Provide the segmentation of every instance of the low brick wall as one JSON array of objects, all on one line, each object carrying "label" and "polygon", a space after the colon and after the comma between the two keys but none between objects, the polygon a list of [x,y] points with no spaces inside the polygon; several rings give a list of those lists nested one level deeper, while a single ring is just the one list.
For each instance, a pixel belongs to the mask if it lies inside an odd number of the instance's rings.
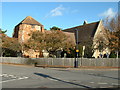
[{"label": "low brick wall", "polygon": [[[37,59],[29,58],[13,57],[0,57],[0,62],[2,63],[6,63],[19,64],[32,65],[36,63],[38,64],[36,65],[43,66],[58,67],[74,67],[75,58],[35,58]],[[83,66],[88,67],[120,67],[120,57],[119,59],[113,58],[105,58],[101,59],[101,58],[96,59],[92,58],[78,58],[78,64],[79,68],[81,66],[85,67]]]}]

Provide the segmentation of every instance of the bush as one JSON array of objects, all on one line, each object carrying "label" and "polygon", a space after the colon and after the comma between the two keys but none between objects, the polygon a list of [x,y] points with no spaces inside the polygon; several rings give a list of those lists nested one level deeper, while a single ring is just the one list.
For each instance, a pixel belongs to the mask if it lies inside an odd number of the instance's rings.
[{"label": "bush", "polygon": [[108,57],[111,58],[116,58],[118,56],[114,53],[116,52],[111,52],[110,56]]}]

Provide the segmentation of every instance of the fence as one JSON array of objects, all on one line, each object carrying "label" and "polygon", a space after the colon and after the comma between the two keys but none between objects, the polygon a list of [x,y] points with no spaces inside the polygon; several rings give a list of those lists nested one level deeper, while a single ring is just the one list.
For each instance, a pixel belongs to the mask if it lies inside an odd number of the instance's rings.
[{"label": "fence", "polygon": [[[56,67],[74,67],[74,64],[75,58],[35,58],[37,59],[32,58],[28,58],[12,57],[0,57],[0,61],[1,63],[5,63],[20,64],[32,65],[36,63],[37,63],[37,65],[41,66]],[[92,58],[78,58],[78,64],[79,68],[81,66],[87,66],[87,67],[91,66],[95,66],[95,67],[99,66],[102,67],[100,66],[105,67],[120,67],[119,64],[120,66],[120,57],[119,59],[113,58],[102,58],[104,59],[100,58],[96,59]]]}]

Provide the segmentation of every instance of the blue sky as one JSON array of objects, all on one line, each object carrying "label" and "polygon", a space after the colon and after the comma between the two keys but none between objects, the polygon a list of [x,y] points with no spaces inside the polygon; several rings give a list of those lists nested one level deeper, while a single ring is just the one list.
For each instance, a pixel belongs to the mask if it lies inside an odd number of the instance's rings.
[{"label": "blue sky", "polygon": [[116,2],[80,2],[15,2],[3,2],[2,5],[2,28],[3,30],[7,30],[7,32],[6,34],[11,37],[13,32],[14,27],[20,22],[27,16],[31,16],[42,24],[43,24],[46,29],[48,29],[52,27],[53,26],[57,26],[63,29],[64,29],[80,25],[82,25],[85,19],[86,21],[87,19],[88,23],[95,22],[108,16],[111,18],[117,13],[118,9],[118,3]]}]

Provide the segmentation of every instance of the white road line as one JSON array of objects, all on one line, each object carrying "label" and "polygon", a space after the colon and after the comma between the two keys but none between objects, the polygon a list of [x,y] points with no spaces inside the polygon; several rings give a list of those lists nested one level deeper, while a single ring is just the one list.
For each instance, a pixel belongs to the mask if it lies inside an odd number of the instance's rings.
[{"label": "white road line", "polygon": [[107,83],[97,83],[100,84],[109,84]]},{"label": "white road line", "polygon": [[91,82],[89,83],[93,83],[95,82]]},{"label": "white road line", "polygon": [[111,84],[114,85],[118,85],[120,84],[114,83]]},{"label": "white road line", "polygon": [[0,74],[0,76],[5,77],[9,77],[14,78],[14,79],[2,81],[0,83],[2,83],[12,81],[25,79],[27,79],[29,78],[24,76],[22,77],[17,77],[14,75],[9,75],[5,73],[4,74]]},{"label": "white road line", "polygon": [[5,77],[18,78],[14,75],[11,75],[4,74],[0,75],[0,76]]},{"label": "white road line", "polygon": [[14,77],[14,75],[9,75],[10,77]]},{"label": "white road line", "polygon": [[1,73],[0,76],[3,76]]},{"label": "white road line", "polygon": [[12,81],[19,80],[17,79],[13,79],[11,80],[1,81],[0,83],[2,83]]},{"label": "white road line", "polygon": [[102,88],[108,88],[106,87],[99,87]]},{"label": "white road line", "polygon": [[54,79],[49,78],[47,79],[54,81],[59,81]]},{"label": "white road line", "polygon": [[30,78],[28,77],[22,77],[25,79]]},{"label": "white road line", "polygon": [[27,79],[29,77],[21,77],[18,79]]},{"label": "white road line", "polygon": [[16,77],[12,76],[14,77],[10,77],[13,78],[18,78]]},{"label": "white road line", "polygon": [[9,75],[9,77],[13,78],[17,78],[17,76],[13,75]]},{"label": "white road line", "polygon": [[2,74],[2,76],[6,76],[5,77],[9,75],[6,74]]},{"label": "white road line", "polygon": [[[20,78],[14,75],[2,74],[0,74],[0,76],[4,77],[8,77],[12,78],[16,79],[14,78]],[[29,78],[27,77],[23,76],[25,77],[23,78]]]},{"label": "white road line", "polygon": [[10,80],[2,81],[0,83],[8,82],[18,80],[27,79],[29,77],[24,77],[22,78],[14,79]]},{"label": "white road line", "polygon": [[7,75],[5,76],[3,77],[10,77]]},{"label": "white road line", "polygon": [[20,78],[22,77],[18,78],[18,80],[24,79],[25,78]]}]

